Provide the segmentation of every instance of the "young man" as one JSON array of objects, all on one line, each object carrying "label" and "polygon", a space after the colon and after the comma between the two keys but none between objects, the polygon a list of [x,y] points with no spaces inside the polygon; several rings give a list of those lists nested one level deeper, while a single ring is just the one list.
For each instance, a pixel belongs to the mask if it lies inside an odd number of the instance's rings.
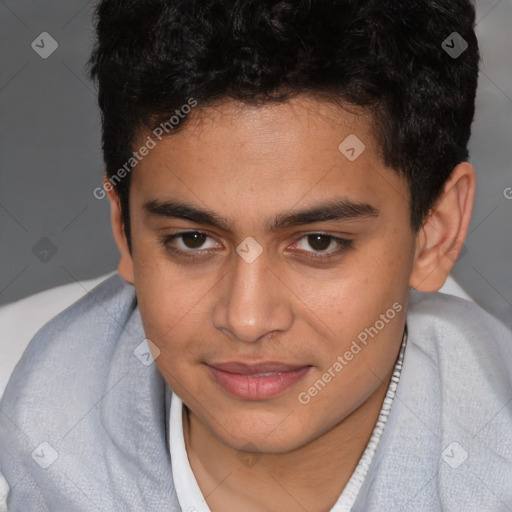
[{"label": "young man", "polygon": [[469,1],[284,1],[103,0],[97,8],[97,45],[92,57],[92,75],[99,82],[106,178],[94,194],[111,198],[113,232],[121,254],[118,273],[52,321],[36,335],[13,374],[1,404],[1,468],[11,489],[8,502],[11,511],[182,511],[186,512],[355,511],[504,511],[512,509],[512,335],[477,305],[436,292],[444,283],[460,251],[468,229],[475,190],[475,172],[466,159],[478,72],[478,48],[473,30],[474,10]]}]

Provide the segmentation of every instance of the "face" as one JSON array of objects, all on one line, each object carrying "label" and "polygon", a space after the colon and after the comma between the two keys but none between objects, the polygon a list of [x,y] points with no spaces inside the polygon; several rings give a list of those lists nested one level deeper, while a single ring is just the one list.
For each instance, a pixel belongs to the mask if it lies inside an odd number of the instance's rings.
[{"label": "face", "polygon": [[232,102],[193,113],[184,129],[158,142],[133,171],[130,195],[132,250],[125,272],[134,283],[146,335],[161,351],[155,362],[166,381],[210,432],[228,446],[241,450],[249,443],[264,452],[279,453],[301,447],[334,427],[381,389],[395,362],[403,334],[410,272],[413,264],[415,237],[409,223],[408,185],[397,173],[383,165],[368,116],[350,113],[321,100],[299,97],[285,104],[251,107]]}]

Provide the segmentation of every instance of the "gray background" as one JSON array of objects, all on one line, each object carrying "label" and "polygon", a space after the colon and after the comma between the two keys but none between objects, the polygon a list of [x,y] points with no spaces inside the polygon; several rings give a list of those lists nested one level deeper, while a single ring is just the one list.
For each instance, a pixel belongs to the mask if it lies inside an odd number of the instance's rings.
[{"label": "gray background", "polygon": [[[85,77],[85,65],[93,45],[92,13],[95,1],[46,0],[17,0],[0,2],[0,166],[0,305],[57,285],[94,277],[116,269],[118,254],[111,235],[107,199],[95,200],[92,190],[101,185],[103,168],[100,140],[100,123],[94,87]],[[477,5],[477,29],[482,57],[476,115],[470,147],[471,161],[477,170],[478,192],[466,248],[452,273],[461,286],[481,305],[512,327],[512,272],[510,268],[512,244],[512,188],[508,200],[505,191],[512,186],[512,40],[509,32],[512,21],[512,0],[478,0]],[[42,59],[30,45],[43,32],[48,32],[58,43],[58,49],[47,59]]]}]

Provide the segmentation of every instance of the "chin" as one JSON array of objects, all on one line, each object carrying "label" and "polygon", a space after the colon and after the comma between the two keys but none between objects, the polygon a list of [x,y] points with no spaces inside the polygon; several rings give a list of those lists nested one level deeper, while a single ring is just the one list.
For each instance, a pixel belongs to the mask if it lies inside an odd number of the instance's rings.
[{"label": "chin", "polygon": [[238,451],[254,453],[275,454],[283,454],[291,452],[308,443],[305,441],[300,442],[293,439],[278,439],[271,441],[263,436],[262,435],[247,433],[244,437],[235,439],[232,437],[226,439],[222,439],[222,442],[231,448]]},{"label": "chin", "polygon": [[[250,417],[240,421],[231,416],[229,422],[225,423],[221,421],[220,424],[226,426],[225,430],[217,425],[214,434],[222,443],[238,451],[269,453],[277,454],[290,452],[297,449],[311,441],[315,437],[306,431],[299,421],[288,421],[292,415],[285,419],[280,414],[279,418],[269,418],[265,421],[261,418]],[[234,433],[230,436],[227,432]]]}]

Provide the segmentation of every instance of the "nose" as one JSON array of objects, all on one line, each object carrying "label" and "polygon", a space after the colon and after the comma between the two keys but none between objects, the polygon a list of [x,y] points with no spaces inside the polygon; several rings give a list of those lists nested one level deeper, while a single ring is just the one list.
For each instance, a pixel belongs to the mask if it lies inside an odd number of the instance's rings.
[{"label": "nose", "polygon": [[256,342],[270,333],[288,330],[293,323],[293,309],[286,292],[291,293],[268,265],[265,250],[256,260],[249,263],[236,254],[234,269],[223,279],[218,298],[212,312],[214,326],[232,339],[248,343]]}]

